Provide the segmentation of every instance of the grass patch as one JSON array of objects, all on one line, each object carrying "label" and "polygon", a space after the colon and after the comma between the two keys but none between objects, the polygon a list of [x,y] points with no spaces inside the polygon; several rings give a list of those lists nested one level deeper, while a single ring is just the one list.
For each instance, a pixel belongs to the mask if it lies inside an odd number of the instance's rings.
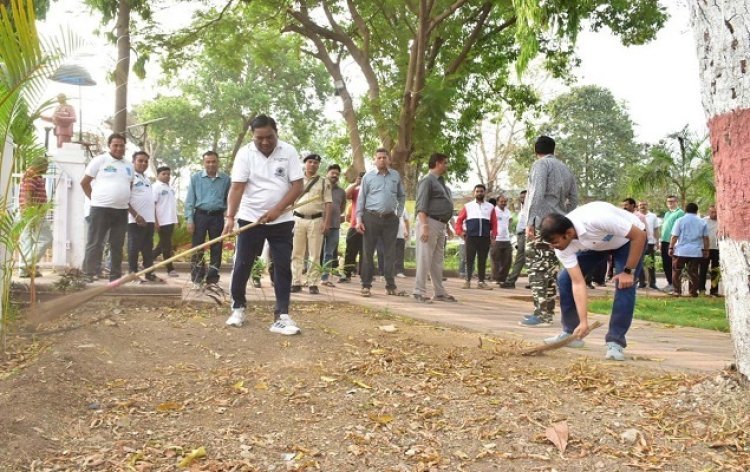
[{"label": "grass patch", "polygon": [[[707,329],[725,332],[729,332],[729,327],[725,312],[724,298],[709,298],[705,297],[676,299],[663,297],[637,297],[634,317],[637,319],[674,325]],[[608,297],[589,299],[589,311],[602,314],[610,314],[612,306],[613,299]]]}]

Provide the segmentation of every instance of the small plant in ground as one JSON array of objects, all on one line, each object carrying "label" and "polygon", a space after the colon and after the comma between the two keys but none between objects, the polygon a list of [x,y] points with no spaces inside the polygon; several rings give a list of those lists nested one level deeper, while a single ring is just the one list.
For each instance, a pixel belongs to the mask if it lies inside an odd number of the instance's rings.
[{"label": "small plant in ground", "polygon": [[80,291],[86,287],[85,275],[79,268],[70,268],[63,272],[53,286],[55,290],[64,293]]}]

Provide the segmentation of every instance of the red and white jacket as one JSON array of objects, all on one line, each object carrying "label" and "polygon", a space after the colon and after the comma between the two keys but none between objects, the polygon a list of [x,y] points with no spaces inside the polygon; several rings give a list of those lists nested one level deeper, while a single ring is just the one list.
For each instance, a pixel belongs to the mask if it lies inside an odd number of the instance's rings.
[{"label": "red and white jacket", "polygon": [[[462,236],[465,232],[467,236],[474,237],[487,237],[494,241],[497,231],[497,220],[493,205],[487,202],[479,203],[475,200],[465,204],[463,208],[459,214],[455,224],[455,231],[457,235]],[[464,226],[466,227],[464,232]]]}]

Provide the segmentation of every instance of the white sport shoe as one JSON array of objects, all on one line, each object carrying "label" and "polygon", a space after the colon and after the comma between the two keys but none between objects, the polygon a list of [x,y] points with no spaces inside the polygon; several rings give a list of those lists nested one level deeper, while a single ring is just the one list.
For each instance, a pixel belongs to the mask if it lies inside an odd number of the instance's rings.
[{"label": "white sport shoe", "polygon": [[[556,336],[548,337],[543,340],[545,344],[553,344],[567,339],[573,335],[566,332],[562,332]],[[566,347],[575,348],[583,348],[585,344],[584,340],[576,339],[566,345]]]},{"label": "white sport shoe", "polygon": [[245,312],[244,308],[234,308],[230,317],[226,320],[225,324],[228,326],[240,327],[244,324],[245,318]]},{"label": "white sport shoe", "polygon": [[300,329],[296,324],[289,316],[288,314],[282,314],[277,321],[274,322],[270,328],[270,331],[273,333],[285,335],[294,335],[300,333]]},{"label": "white sport shoe", "polygon": [[625,361],[624,349],[622,346],[614,342],[606,342],[607,350],[605,357],[606,360]]}]

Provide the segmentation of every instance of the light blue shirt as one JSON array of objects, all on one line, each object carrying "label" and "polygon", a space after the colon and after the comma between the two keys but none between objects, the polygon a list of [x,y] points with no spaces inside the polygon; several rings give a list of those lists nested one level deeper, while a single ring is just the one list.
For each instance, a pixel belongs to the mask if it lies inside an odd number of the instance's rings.
[{"label": "light blue shirt", "polygon": [[384,174],[380,174],[376,169],[365,174],[362,179],[357,204],[356,214],[359,222],[365,210],[381,213],[393,213],[398,216],[402,214],[405,203],[405,194],[400,175],[396,170],[390,169]]},{"label": "light blue shirt", "polygon": [[204,169],[203,171],[192,174],[185,203],[185,216],[188,222],[192,223],[195,209],[200,209],[206,211],[211,211],[226,210],[227,206],[227,196],[231,183],[228,175],[219,171],[216,176],[211,179]]},{"label": "light blue shirt", "polygon": [[703,238],[708,236],[707,226],[705,222],[696,215],[691,213],[687,213],[676,221],[672,229],[672,236],[677,236],[677,242],[674,248],[674,255],[680,257],[694,257],[703,258],[703,253],[704,243]]}]

